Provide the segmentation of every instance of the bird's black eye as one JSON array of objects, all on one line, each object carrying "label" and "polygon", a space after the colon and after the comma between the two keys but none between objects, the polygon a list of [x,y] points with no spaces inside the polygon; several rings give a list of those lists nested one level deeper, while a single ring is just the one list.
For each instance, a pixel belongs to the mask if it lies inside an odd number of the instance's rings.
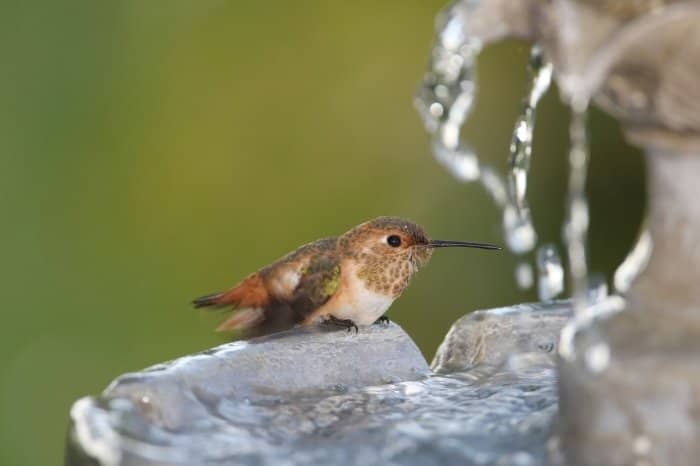
[{"label": "bird's black eye", "polygon": [[397,235],[391,235],[387,237],[387,243],[392,247],[399,247],[401,244],[401,238]]}]

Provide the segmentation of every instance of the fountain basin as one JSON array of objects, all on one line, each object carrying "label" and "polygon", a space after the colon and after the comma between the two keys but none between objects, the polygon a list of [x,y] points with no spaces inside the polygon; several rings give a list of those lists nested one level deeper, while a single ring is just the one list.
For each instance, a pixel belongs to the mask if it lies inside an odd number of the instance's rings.
[{"label": "fountain basin", "polygon": [[[304,329],[220,347],[117,378],[101,396],[81,398],[73,405],[65,465],[111,465],[340,464],[349,465],[422,464],[542,465],[547,463],[547,439],[557,408],[555,365],[556,335],[572,309],[566,301],[547,305],[527,305],[474,313],[459,320],[442,343],[431,372],[411,339],[397,325],[364,327],[358,335]],[[461,344],[465,332],[484,342],[480,347]],[[472,361],[468,369],[459,361]]]}]

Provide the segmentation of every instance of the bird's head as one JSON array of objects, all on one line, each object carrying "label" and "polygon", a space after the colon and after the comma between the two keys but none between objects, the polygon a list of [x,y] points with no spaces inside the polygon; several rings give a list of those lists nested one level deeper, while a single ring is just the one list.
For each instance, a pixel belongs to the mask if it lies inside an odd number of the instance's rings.
[{"label": "bird's head", "polygon": [[395,294],[400,293],[405,287],[412,275],[428,262],[435,248],[452,247],[466,247],[488,249],[501,249],[497,246],[483,243],[437,240],[431,239],[420,225],[398,217],[379,217],[355,227],[340,237],[340,245],[345,255],[354,259],[360,267],[359,276],[383,289],[388,288]]}]

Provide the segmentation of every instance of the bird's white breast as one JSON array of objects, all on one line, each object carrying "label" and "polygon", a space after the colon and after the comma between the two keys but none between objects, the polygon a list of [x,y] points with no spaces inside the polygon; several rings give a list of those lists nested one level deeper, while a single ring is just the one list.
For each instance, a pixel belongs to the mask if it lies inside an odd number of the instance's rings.
[{"label": "bird's white breast", "polygon": [[373,291],[366,286],[364,281],[356,277],[345,282],[347,288],[343,290],[343,299],[339,301],[333,310],[332,315],[339,319],[349,319],[358,325],[369,325],[373,323],[386,312],[394,301],[393,297]]}]

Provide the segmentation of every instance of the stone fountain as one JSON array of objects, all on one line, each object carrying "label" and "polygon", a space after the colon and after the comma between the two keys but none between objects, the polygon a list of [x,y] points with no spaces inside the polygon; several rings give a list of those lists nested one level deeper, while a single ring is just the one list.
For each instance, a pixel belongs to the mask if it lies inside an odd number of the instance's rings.
[{"label": "stone fountain", "polygon": [[[555,440],[561,440],[563,455],[560,460],[573,465],[681,465],[696,464],[700,448],[700,263],[700,211],[693,202],[700,196],[700,13],[700,2],[651,0],[515,0],[463,1],[450,6],[442,15],[436,48],[417,104],[440,150],[435,152],[438,160],[458,167],[476,155],[466,151],[457,134],[467,118],[475,90],[473,75],[474,56],[485,44],[511,36],[531,41],[550,61],[563,98],[574,112],[571,135],[568,217],[565,231],[576,318],[562,333],[559,364],[560,415]],[[596,301],[590,298],[585,249],[588,215],[584,187],[588,158],[585,129],[585,111],[591,101],[619,119],[630,142],[642,147],[647,154],[649,206],[646,227],[633,251],[614,277],[619,295]],[[503,205],[506,237],[524,225],[529,227],[529,213],[521,201],[526,184],[518,185],[518,159],[526,159],[513,144],[511,158],[509,198]],[[508,223],[510,205],[517,207],[519,224]]]},{"label": "stone fountain", "polygon": [[[248,342],[234,343],[117,378],[100,396],[79,399],[71,410],[66,465],[294,464],[627,465],[697,465],[700,452],[700,211],[695,205],[700,191],[700,2],[675,0],[462,0],[448,7],[440,17],[435,47],[417,99],[437,160],[462,181],[480,181],[502,211],[505,241],[516,255],[533,250],[538,245],[525,196],[536,105],[553,77],[573,112],[569,159],[571,168],[565,236],[573,301],[556,301],[471,313],[454,323],[430,368],[407,335],[395,324],[373,327],[353,336],[316,330],[297,330]],[[584,113],[591,102],[620,119],[628,139],[647,153],[649,209],[644,233],[615,277],[616,295],[609,296],[588,277],[585,251],[588,211],[584,188],[588,156]],[[477,55],[488,42],[517,37],[534,43],[531,87],[515,129],[507,177],[480,163],[476,154],[460,137],[477,90],[473,69]],[[552,300],[564,286],[558,251],[544,244],[537,253],[541,299]]]}]

